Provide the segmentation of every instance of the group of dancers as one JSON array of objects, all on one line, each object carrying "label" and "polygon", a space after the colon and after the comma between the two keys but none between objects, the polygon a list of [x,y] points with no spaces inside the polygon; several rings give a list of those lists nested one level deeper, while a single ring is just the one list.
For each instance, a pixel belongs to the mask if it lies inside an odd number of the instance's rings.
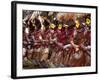
[{"label": "group of dancers", "polygon": [[91,15],[86,13],[67,13],[53,12],[37,11],[33,11],[25,16],[24,15],[23,22],[23,60],[23,68],[41,68],[66,67],[73,67],[86,66],[90,66],[91,64]]}]

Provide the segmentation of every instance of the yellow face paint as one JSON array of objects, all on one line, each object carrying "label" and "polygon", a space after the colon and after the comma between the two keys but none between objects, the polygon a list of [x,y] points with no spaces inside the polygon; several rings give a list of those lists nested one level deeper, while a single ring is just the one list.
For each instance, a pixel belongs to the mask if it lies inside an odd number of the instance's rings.
[{"label": "yellow face paint", "polygon": [[54,24],[50,24],[50,28],[54,29],[55,27],[55,25]]},{"label": "yellow face paint", "polygon": [[62,29],[62,24],[59,24],[58,27],[58,29]]},{"label": "yellow face paint", "polygon": [[80,24],[78,20],[75,21],[76,25],[76,28],[79,28]]},{"label": "yellow face paint", "polygon": [[92,22],[91,21],[88,17],[86,20],[86,24],[88,25]]}]

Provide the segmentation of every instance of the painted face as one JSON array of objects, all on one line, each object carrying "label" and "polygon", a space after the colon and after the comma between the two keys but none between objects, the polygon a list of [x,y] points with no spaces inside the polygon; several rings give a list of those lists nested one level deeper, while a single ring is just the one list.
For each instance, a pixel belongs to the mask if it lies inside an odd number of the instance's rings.
[{"label": "painted face", "polygon": [[91,22],[92,21],[88,18],[86,18],[86,23],[88,26]]},{"label": "painted face", "polygon": [[80,24],[78,20],[75,21],[76,24],[76,28],[79,28],[80,26]]},{"label": "painted face", "polygon": [[55,27],[55,25],[54,24],[50,24],[50,28],[54,29]]},{"label": "painted face", "polygon": [[58,27],[58,29],[62,29],[62,24],[59,24]]}]

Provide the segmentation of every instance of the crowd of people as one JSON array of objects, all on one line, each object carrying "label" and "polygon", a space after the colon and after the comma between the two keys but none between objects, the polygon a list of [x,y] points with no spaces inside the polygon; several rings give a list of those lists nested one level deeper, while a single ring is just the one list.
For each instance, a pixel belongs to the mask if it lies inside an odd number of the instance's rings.
[{"label": "crowd of people", "polygon": [[43,11],[38,11],[24,10],[23,13],[23,52],[23,68],[25,69],[44,68],[48,68],[67,67],[75,67],[86,66],[90,66],[91,64],[91,14],[87,13],[75,13],[67,12],[65,13],[61,12]]}]

